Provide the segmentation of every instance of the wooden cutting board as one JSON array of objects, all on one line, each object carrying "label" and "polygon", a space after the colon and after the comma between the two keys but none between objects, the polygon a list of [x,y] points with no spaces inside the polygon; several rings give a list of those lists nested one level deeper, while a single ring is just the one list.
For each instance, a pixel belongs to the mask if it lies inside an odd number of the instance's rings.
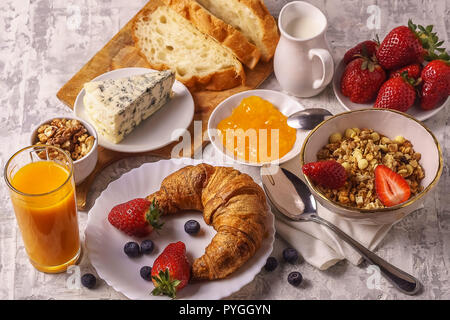
[{"label": "wooden cutting board", "polygon": [[[139,51],[135,48],[131,34],[132,25],[137,17],[138,13],[90,60],[58,91],[57,97],[64,103],[72,109],[77,96],[83,87],[84,83],[90,81],[94,78],[104,73],[115,69],[127,67],[149,67],[147,61],[139,55]],[[273,71],[273,63],[271,61],[267,63],[260,62],[253,70],[246,69],[246,84],[228,90],[220,91],[201,91],[191,92],[195,105],[194,121],[202,121],[202,134],[207,128],[207,124],[210,114],[221,101],[238,92],[257,88]],[[180,140],[160,149],[142,153],[122,153],[103,148],[99,145],[98,154],[98,162],[93,172],[84,182],[77,186],[77,205],[79,210],[84,210],[86,207],[86,201],[89,190],[98,173],[113,162],[127,157],[147,155],[159,156],[163,158],[170,158],[172,149],[176,145],[181,141],[181,137]],[[209,142],[203,140],[201,144],[191,144],[191,157]],[[156,2],[150,0],[141,11],[145,10],[147,7],[154,6]],[[193,137],[193,123],[190,124],[189,131]]]}]

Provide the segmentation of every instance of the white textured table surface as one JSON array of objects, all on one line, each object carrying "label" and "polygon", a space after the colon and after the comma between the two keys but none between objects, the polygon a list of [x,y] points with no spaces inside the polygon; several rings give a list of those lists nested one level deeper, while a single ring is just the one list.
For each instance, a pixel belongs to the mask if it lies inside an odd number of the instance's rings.
[{"label": "white textured table surface", "polygon": [[[13,152],[28,144],[29,131],[41,121],[51,117],[71,114],[69,109],[57,100],[55,95],[58,89],[122,27],[144,4],[146,0],[1,0],[0,21],[0,163],[1,169]],[[420,278],[425,287],[424,293],[412,299],[450,299],[450,199],[448,195],[450,180],[448,165],[445,164],[443,175],[434,193],[426,201],[425,208],[412,214],[394,226],[377,251],[382,257]],[[427,24],[432,22],[449,49],[450,27],[450,0],[404,0],[386,1],[316,0],[310,2],[320,8],[329,19],[328,36],[335,60],[339,59],[347,49],[357,42],[372,38],[377,33],[383,36],[396,25],[405,24],[410,16],[416,23]],[[382,278],[379,289],[369,289],[367,285],[368,274],[364,265],[358,268],[343,261],[326,271],[320,271],[300,261],[297,265],[282,264],[272,274],[262,271],[253,281],[231,296],[230,299],[404,299],[408,297],[399,293]],[[37,272],[28,261],[14,215],[5,184],[0,182],[0,299],[121,299],[126,298],[101,281],[95,290],[70,288],[66,285],[70,274],[49,275]],[[146,162],[158,160],[150,157],[139,157],[115,163],[102,172],[94,184],[88,200],[91,205],[109,183],[124,173]],[[442,145],[445,159],[449,157],[450,147],[448,121],[450,113],[448,108],[424,123],[435,133]],[[343,111],[329,86],[320,96],[300,101],[307,107],[323,106],[334,113]],[[380,30],[370,30],[367,26],[369,5],[377,5],[381,10]],[[300,288],[291,287],[286,280],[288,273],[294,270],[302,272],[305,280]],[[286,1],[280,0],[265,0],[275,17]],[[276,238],[273,255],[279,258],[287,244]],[[80,262],[81,272],[94,272],[85,254]],[[79,212],[80,230],[85,228],[87,217],[86,212]],[[263,87],[277,87],[276,79],[270,78]]]}]

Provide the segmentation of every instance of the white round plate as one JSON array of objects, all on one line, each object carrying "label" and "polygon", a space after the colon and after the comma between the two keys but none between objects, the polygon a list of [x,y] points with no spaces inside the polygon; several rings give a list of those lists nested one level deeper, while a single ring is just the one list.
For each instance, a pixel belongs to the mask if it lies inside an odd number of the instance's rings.
[{"label": "white round plate", "polygon": [[[300,103],[284,93],[278,91],[260,89],[256,90],[251,90],[238,93],[229,97],[223,101],[215,108],[210,117],[208,123],[208,135],[211,142],[215,149],[221,154],[225,155],[226,158],[232,161],[246,165],[257,166],[262,166],[264,163],[259,163],[249,162],[239,158],[235,158],[233,153],[227,150],[223,145],[221,139],[216,139],[214,133],[219,123],[225,118],[229,117],[234,109],[238,106],[243,99],[250,96],[258,96],[270,102],[282,113],[286,116],[288,116],[298,111],[305,109]],[[292,149],[280,159],[272,162],[274,164],[280,164],[289,161],[300,153],[303,141],[309,131],[297,129],[296,140]]]},{"label": "white round plate", "polygon": [[[145,152],[161,148],[179,139],[181,130],[176,129],[187,129],[191,123],[194,115],[194,104],[193,99],[188,89],[180,82],[176,80],[173,87],[174,96],[167,104],[147,119],[142,122],[128,135],[118,144],[113,143],[104,138],[98,130],[99,142],[101,146],[115,151],[132,153]],[[157,70],[145,68],[121,68],[105,73],[92,80],[118,79],[150,72]],[[83,100],[86,90],[82,89],[76,99],[74,106],[75,115],[91,123],[93,123],[85,110]]]},{"label": "white round plate", "polygon": [[[372,108],[375,102],[364,104],[358,104],[353,102],[347,97],[343,95],[340,89],[340,83],[342,75],[345,69],[345,65],[342,59],[336,68],[335,73],[333,80],[333,89],[336,97],[343,107],[350,111],[363,109]],[[422,110],[416,100],[415,104],[406,112],[415,118],[420,121],[424,121],[438,113],[441,110],[448,104],[450,104],[450,96],[440,107],[430,110]]]},{"label": "white round plate", "polygon": [[[152,266],[155,259],[169,243],[183,241],[186,245],[188,258],[191,263],[194,259],[203,255],[205,248],[216,233],[212,227],[205,224],[201,213],[192,211],[183,212],[179,214],[163,217],[164,227],[158,232],[154,232],[146,238],[132,238],[113,227],[107,220],[108,213],[116,205],[140,197],[144,197],[158,190],[162,181],[165,177],[187,165],[194,165],[202,162],[190,159],[182,158],[148,163],[130,171],[108,185],[107,189],[98,198],[89,213],[87,225],[85,232],[85,243],[90,260],[100,277],[116,290],[122,293],[130,299],[169,299],[165,296],[154,296],[150,294],[154,287],[151,281],[146,281],[141,278],[139,271],[142,266]],[[242,267],[225,279],[213,281],[198,281],[189,284],[177,294],[177,299],[220,299],[228,296],[250,282],[261,270],[272,251],[275,231],[273,214],[269,214],[266,223],[269,235],[264,239],[260,248],[252,258],[245,263]],[[126,256],[123,250],[125,243],[132,241],[140,242],[146,239],[152,239],[155,244],[155,249],[151,254],[132,259]],[[184,230],[184,223],[190,219],[196,219],[201,225],[200,233],[194,236],[187,234]]]}]

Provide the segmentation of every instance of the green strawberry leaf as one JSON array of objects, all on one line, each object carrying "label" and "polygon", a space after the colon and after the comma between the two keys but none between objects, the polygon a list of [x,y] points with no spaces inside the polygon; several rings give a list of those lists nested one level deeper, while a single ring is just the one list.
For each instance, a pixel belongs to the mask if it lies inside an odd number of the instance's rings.
[{"label": "green strawberry leaf", "polygon": [[379,35],[377,34],[376,33],[374,41],[379,45],[380,45],[381,41],[380,43]]},{"label": "green strawberry leaf", "polygon": [[[425,27],[420,25],[414,25],[411,19],[408,22],[408,27],[413,31],[420,41],[423,47],[426,51],[424,58],[425,60],[430,61],[437,59],[441,59],[440,54],[446,50],[442,46],[445,41],[439,41],[439,39],[436,32],[433,32],[433,25],[429,25]],[[415,30],[418,26],[419,31]]]},{"label": "green strawberry leaf", "polygon": [[413,24],[412,20],[410,18],[408,21],[408,25],[409,29],[413,31],[414,32],[416,31],[417,27],[417,25]]},{"label": "green strawberry leaf", "polygon": [[154,229],[161,229],[164,224],[165,223],[160,222],[160,218],[163,213],[163,212],[160,208],[158,203],[154,198],[148,210],[145,215],[145,218]]},{"label": "green strawberry leaf", "polygon": [[366,70],[368,67],[368,61],[366,60],[364,60],[361,65],[361,70]]},{"label": "green strawberry leaf", "polygon": [[401,77],[409,84],[414,87],[418,86],[422,81],[421,77],[416,80],[413,78],[409,76],[408,71],[404,70],[406,71],[401,72]]},{"label": "green strawberry leaf", "polygon": [[166,268],[165,271],[161,270],[159,271],[158,276],[152,276],[152,279],[154,279],[156,283],[155,288],[151,293],[154,295],[166,295],[172,298],[173,299],[177,298],[176,297],[177,286],[182,282],[176,279],[171,279],[169,271],[169,268]]}]

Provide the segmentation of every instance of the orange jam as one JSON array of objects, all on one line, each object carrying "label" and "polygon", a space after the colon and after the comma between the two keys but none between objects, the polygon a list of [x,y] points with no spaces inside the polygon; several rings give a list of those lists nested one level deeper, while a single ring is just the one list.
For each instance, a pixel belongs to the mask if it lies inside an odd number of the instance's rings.
[{"label": "orange jam", "polygon": [[270,162],[281,158],[291,150],[296,140],[296,129],[287,125],[287,117],[282,114],[274,105],[258,96],[251,96],[243,99],[239,105],[233,110],[231,116],[222,120],[218,125],[219,134],[225,147],[237,157],[250,162]]}]

